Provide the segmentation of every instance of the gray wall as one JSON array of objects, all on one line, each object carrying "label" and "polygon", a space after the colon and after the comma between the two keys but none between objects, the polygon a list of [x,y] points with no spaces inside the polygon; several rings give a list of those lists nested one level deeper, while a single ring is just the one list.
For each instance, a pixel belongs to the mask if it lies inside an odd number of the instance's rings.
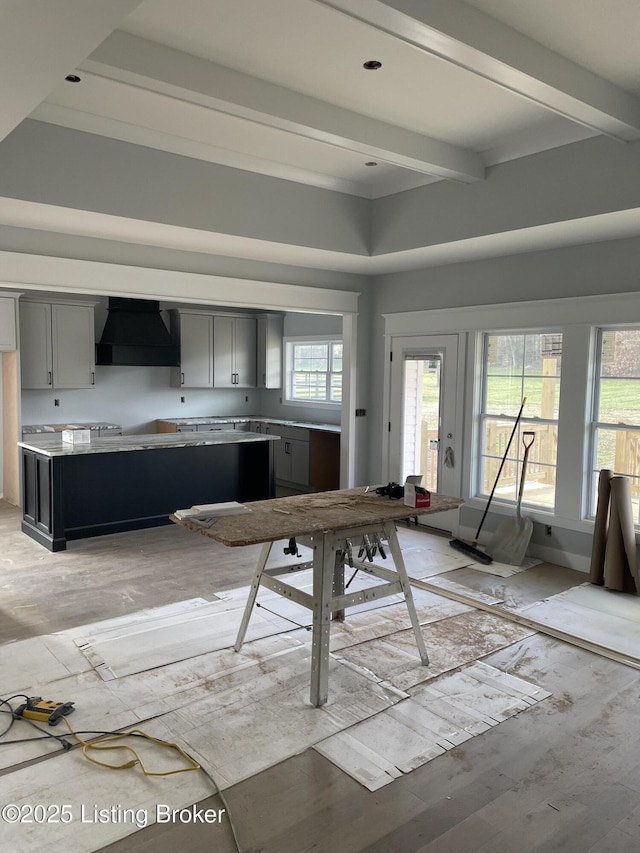
[{"label": "gray wall", "polygon": [[372,254],[378,254],[416,247],[433,246],[486,235],[508,233],[521,229],[636,208],[640,205],[640,181],[631,177],[640,174],[640,143],[621,144],[605,137],[597,137],[493,166],[487,170],[487,179],[473,184],[441,182],[374,200],[372,219]]},{"label": "gray wall", "polygon": [[[370,397],[372,404],[371,430],[369,436],[369,470],[374,481],[381,478],[380,452],[385,435],[382,424],[386,423],[382,405],[382,394],[375,391],[382,386],[385,367],[383,356],[384,325],[383,314],[409,311],[522,302],[531,300],[617,293],[637,292],[640,312],[640,239],[633,238],[453,265],[378,277],[373,284],[371,347]],[[535,524],[532,542],[546,548],[555,548],[588,557],[591,550],[591,535],[554,527],[552,537],[547,536],[542,525]],[[475,532],[481,513],[475,509],[463,506],[461,510],[461,524]],[[494,530],[500,518],[489,513],[485,527],[487,532]]]},{"label": "gray wall", "polygon": [[0,143],[0,184],[3,196],[150,222],[168,224],[203,231],[358,254],[368,254],[370,204],[366,199],[274,178],[32,120],[27,120]]}]

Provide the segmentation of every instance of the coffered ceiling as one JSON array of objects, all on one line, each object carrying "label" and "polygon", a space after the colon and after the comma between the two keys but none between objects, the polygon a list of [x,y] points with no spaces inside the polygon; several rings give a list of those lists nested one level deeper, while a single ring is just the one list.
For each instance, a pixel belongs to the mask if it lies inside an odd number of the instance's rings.
[{"label": "coffered ceiling", "polygon": [[[371,200],[436,182],[471,184],[486,181],[490,167],[599,135],[633,146],[640,137],[640,3],[636,0],[304,0],[58,0],[54,3],[28,2],[10,4],[0,59],[0,84],[6,108],[0,121],[0,139],[28,118],[188,157]],[[381,62],[378,70],[365,70],[364,62]],[[75,84],[63,79],[70,73],[82,78]]]}]

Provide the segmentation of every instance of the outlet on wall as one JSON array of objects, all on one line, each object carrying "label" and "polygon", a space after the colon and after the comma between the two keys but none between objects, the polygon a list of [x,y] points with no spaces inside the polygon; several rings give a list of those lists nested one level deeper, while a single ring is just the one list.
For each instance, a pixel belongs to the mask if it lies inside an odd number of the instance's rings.
[{"label": "outlet on wall", "polygon": [[59,407],[60,405],[60,400],[59,398],[55,398],[54,401],[54,407]]}]

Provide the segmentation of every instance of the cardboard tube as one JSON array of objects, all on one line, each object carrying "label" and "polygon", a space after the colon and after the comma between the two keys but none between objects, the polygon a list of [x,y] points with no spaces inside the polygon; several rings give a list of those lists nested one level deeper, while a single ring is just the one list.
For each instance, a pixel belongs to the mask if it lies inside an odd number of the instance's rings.
[{"label": "cardboard tube", "polygon": [[593,538],[592,552],[589,579],[591,583],[602,585],[604,581],[605,553],[610,499],[610,483],[613,476],[613,470],[604,468],[600,470],[598,485],[598,496]]},{"label": "cardboard tube", "polygon": [[618,507],[618,501],[612,488],[611,492],[609,525],[606,544],[604,574],[604,586],[609,589],[620,591],[624,591],[625,585],[625,577],[628,572],[628,567]]},{"label": "cardboard tube", "polygon": [[626,568],[624,580],[624,590],[633,592],[634,586],[636,594],[640,594],[640,583],[638,571],[637,555],[629,479],[621,476],[614,476],[611,481],[611,502],[616,505],[621,531],[622,539],[626,561]]}]

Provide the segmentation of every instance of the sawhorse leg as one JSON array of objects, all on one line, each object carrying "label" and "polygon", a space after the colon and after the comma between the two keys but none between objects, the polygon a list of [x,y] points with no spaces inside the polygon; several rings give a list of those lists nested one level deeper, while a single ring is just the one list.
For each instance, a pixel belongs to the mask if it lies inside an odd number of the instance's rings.
[{"label": "sawhorse leg", "polygon": [[386,522],[383,527],[384,534],[388,542],[398,576],[405,598],[407,608],[415,636],[417,645],[421,660],[423,665],[429,665],[429,659],[416,611],[411,590],[396,532],[395,525],[391,522]]},{"label": "sawhorse leg", "polygon": [[335,545],[330,544],[328,535],[323,534],[321,539],[314,545],[313,570],[313,612],[311,686],[310,697],[311,704],[318,707],[326,703],[328,696],[328,680],[330,635],[332,592],[336,564]]},{"label": "sawhorse leg", "polygon": [[[343,596],[345,590],[344,562],[345,556],[344,550],[336,547],[335,552],[333,579],[333,596]],[[345,609],[334,611],[332,619],[335,621],[345,622]]]},{"label": "sawhorse leg", "polygon": [[256,570],[247,601],[240,626],[234,646],[234,650],[238,653],[241,649],[243,644],[260,583],[260,578],[268,560],[273,543],[268,542],[263,544],[261,550],[258,561]]}]

